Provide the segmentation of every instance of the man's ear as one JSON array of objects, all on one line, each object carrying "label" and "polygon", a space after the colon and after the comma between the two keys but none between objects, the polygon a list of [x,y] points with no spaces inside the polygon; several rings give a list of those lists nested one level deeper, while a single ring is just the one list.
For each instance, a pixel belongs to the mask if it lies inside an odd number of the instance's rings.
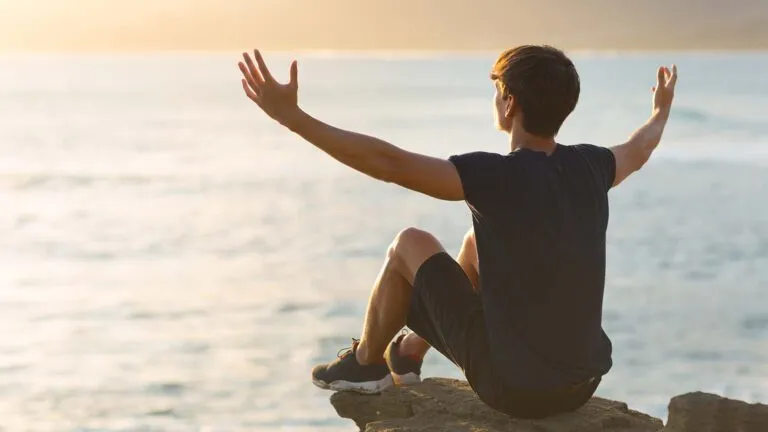
[{"label": "man's ear", "polygon": [[512,118],[514,114],[516,107],[515,98],[510,93],[505,99],[505,111],[504,113],[506,118]]}]

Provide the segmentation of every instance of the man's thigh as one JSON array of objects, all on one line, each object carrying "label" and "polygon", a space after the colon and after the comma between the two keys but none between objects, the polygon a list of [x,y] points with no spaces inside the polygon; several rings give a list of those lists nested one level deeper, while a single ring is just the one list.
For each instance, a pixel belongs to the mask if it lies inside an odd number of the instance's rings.
[{"label": "man's thigh", "polygon": [[471,282],[456,261],[445,252],[439,252],[428,258],[418,270],[414,279],[412,300],[406,324],[412,330],[460,368],[473,388],[481,398],[485,399],[497,393],[492,378],[493,372],[482,306],[479,295],[473,291]]},{"label": "man's thigh", "polygon": [[503,381],[491,359],[491,351],[480,297],[472,289],[472,284],[458,263],[445,252],[440,252],[428,258],[416,273],[411,304],[406,324],[433,347],[462,369],[467,380],[480,399],[492,408],[517,418],[540,418],[576,409],[587,402],[599,384],[599,380],[575,390],[533,391],[510,389]]}]

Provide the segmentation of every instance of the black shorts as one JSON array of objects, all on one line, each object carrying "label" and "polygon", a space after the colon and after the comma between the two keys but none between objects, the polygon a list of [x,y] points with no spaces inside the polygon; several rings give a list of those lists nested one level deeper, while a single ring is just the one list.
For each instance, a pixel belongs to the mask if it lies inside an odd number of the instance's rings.
[{"label": "black shorts", "polygon": [[600,382],[600,377],[577,386],[549,391],[513,389],[506,385],[491,361],[490,349],[480,297],[473,291],[471,283],[464,271],[452,257],[444,251],[427,259],[418,270],[415,276],[411,305],[407,319],[407,326],[460,368],[470,385],[482,401],[496,410],[517,418],[541,418],[578,409],[592,397]]}]

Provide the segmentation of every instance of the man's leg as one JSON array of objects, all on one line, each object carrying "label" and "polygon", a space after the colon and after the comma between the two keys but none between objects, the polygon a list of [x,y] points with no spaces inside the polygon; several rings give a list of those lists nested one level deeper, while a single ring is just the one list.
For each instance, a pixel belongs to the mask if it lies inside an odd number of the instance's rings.
[{"label": "man's leg", "polygon": [[[385,262],[376,281],[369,301],[361,340],[356,353],[358,362],[363,365],[380,361],[392,338],[404,326],[410,308],[414,278],[417,271],[426,260],[437,253],[444,252],[444,248],[435,237],[425,231],[409,228],[400,232],[389,248]],[[430,347],[424,340],[415,339],[409,343],[422,357]]]},{"label": "man's leg", "polygon": [[[467,275],[473,286],[476,293],[479,289],[479,268],[475,238],[474,229],[471,227],[464,237],[462,245],[457,258],[457,262]],[[418,358],[423,358],[431,346],[421,337],[413,332],[404,337],[399,346],[401,355],[405,355]]]},{"label": "man's leg", "polygon": [[335,390],[351,390],[369,393],[378,392],[392,384],[392,377],[383,355],[394,335],[405,326],[407,317],[412,305],[413,285],[416,272],[426,260],[444,250],[438,241],[430,233],[410,228],[400,232],[389,248],[384,263],[375,283],[370,297],[361,340],[354,342],[352,348],[331,363],[316,366],[312,372],[313,381],[318,387]]}]

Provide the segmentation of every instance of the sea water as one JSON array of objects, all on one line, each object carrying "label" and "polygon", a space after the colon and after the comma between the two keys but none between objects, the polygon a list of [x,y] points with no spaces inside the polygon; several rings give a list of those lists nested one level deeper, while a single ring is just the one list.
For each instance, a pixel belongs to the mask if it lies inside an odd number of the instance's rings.
[{"label": "sea water", "polygon": [[[441,202],[367,177],[340,164],[268,119],[242,93],[236,54],[4,55],[0,62],[0,431],[123,431],[356,430],[351,422],[337,417],[326,392],[310,384],[311,366],[328,361],[360,334],[367,297],[391,239],[403,228],[413,226],[432,231],[454,255],[471,220],[464,203]],[[648,166],[611,192],[604,327],[614,343],[614,366],[596,394],[664,418],[669,397],[698,389],[752,402],[768,402],[768,80],[767,54],[572,54],[583,79],[581,102],[558,138],[563,143],[619,144],[649,117],[656,66],[677,62],[681,73],[675,105],[663,142]],[[508,152],[506,137],[493,129],[490,69],[496,53],[436,55],[320,55],[299,52],[300,100],[306,111],[333,125],[380,137],[407,149],[441,157],[476,150]],[[428,355],[423,375],[461,377],[460,371],[435,352]],[[290,55],[265,53],[278,78],[285,79]]]}]

